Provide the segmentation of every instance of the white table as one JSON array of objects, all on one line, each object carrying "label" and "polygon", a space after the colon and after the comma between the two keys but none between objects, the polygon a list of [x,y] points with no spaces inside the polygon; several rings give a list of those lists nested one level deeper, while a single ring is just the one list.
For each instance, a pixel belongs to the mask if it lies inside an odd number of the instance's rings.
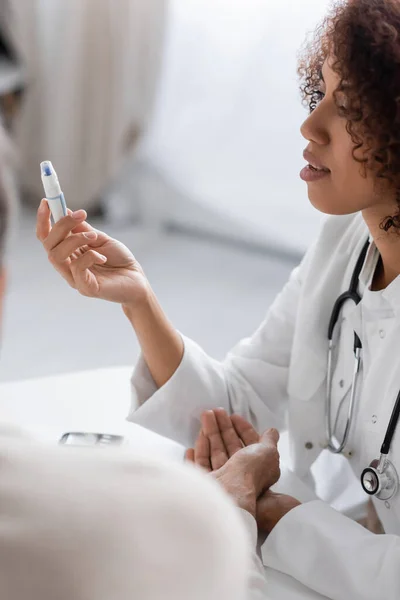
[{"label": "white table", "polygon": [[173,459],[182,460],[185,451],[182,446],[137,425],[125,422],[130,404],[130,379],[132,366],[80,372],[30,380],[0,384],[0,409],[2,420],[20,425],[40,440],[57,443],[63,433],[70,431],[84,431],[124,435],[128,444],[137,451],[151,455],[169,456]]}]

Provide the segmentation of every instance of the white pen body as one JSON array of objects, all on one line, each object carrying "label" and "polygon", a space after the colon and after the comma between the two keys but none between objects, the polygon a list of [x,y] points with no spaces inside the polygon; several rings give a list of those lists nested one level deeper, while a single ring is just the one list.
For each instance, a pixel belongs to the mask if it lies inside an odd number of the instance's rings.
[{"label": "white pen body", "polygon": [[49,206],[54,223],[56,223],[61,219],[67,215],[67,208],[64,196],[59,183],[57,175],[50,161],[45,161],[41,163],[41,173],[45,196]]}]

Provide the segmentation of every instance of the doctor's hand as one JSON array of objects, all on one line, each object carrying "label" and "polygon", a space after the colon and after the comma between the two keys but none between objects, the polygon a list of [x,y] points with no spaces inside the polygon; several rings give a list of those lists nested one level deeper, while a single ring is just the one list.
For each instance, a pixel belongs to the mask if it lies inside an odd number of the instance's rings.
[{"label": "doctor's hand", "polygon": [[82,210],[73,213],[69,209],[68,214],[51,228],[50,213],[47,201],[43,199],[39,207],[37,217],[37,237],[42,243],[48,255],[49,260],[58,272],[64,277],[71,287],[78,290],[84,296],[102,299],[119,303],[138,303],[147,296],[149,285],[141,267],[126,246],[102,232],[91,227],[86,221],[87,213]]},{"label": "doctor's hand", "polygon": [[274,429],[268,430],[260,437],[252,426],[240,416],[236,415],[230,418],[224,410],[219,409],[215,411],[207,411],[202,417],[202,430],[198,438],[195,449],[189,450],[186,455],[187,459],[211,472],[213,476],[235,500],[238,506],[256,517],[257,500],[264,492],[277,482],[280,476],[279,455],[277,448],[279,433]]}]

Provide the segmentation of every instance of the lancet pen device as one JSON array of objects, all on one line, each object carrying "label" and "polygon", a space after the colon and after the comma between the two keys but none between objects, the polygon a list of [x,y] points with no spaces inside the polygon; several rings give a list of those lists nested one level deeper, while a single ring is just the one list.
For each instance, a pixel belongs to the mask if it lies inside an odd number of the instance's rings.
[{"label": "lancet pen device", "polygon": [[40,166],[41,168],[41,175],[46,197],[54,223],[56,223],[68,214],[63,192],[62,192],[57,175],[50,161],[43,161]]}]

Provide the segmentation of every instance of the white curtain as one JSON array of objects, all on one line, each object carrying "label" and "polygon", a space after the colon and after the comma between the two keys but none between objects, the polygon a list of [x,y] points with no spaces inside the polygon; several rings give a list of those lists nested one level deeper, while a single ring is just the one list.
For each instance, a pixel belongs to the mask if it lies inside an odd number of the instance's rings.
[{"label": "white curtain", "polygon": [[28,89],[17,131],[17,141],[21,158],[21,177],[27,188],[39,199],[43,194],[39,173],[39,163],[46,159],[52,161],[59,175],[69,207],[90,209],[146,127],[151,112],[161,57],[166,0],[12,0],[14,35],[26,64],[28,76]]},{"label": "white curtain", "polygon": [[[179,205],[172,217],[177,223],[210,229],[254,242],[283,247],[297,252],[305,249],[318,230],[321,215],[309,205],[306,185],[298,176],[305,163],[301,155],[308,142],[300,135],[300,125],[308,114],[301,105],[296,72],[296,55],[308,32],[312,30],[331,4],[329,0],[172,0],[160,92],[152,125],[142,149],[143,158],[150,164],[185,197],[193,201]],[[206,211],[206,217],[202,217],[199,207]]]}]

